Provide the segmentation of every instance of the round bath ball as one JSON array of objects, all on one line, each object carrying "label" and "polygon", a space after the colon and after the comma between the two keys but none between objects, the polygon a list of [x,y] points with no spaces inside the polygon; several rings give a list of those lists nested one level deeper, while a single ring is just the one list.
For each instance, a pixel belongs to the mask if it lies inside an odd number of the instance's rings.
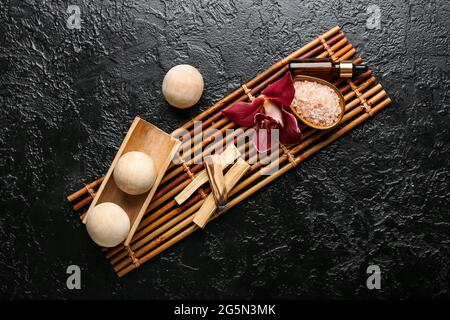
[{"label": "round bath ball", "polygon": [[175,66],[168,71],[164,78],[162,86],[162,91],[165,98],[169,104],[175,107],[183,109],[191,107],[198,102],[203,92],[204,84],[202,76],[196,68],[189,65],[184,64]]},{"label": "round bath ball", "polygon": [[113,172],[114,180],[118,188],[124,192],[131,195],[137,195],[142,194],[150,190],[154,183],[157,175],[155,165],[153,159],[148,155],[142,152],[132,151],[121,156]]},{"label": "round bath ball", "polygon": [[130,230],[130,221],[128,216],[124,210],[119,206],[110,202],[105,202],[96,206],[90,210],[87,216],[86,226],[88,233],[94,242],[103,247],[113,247],[125,240]]}]

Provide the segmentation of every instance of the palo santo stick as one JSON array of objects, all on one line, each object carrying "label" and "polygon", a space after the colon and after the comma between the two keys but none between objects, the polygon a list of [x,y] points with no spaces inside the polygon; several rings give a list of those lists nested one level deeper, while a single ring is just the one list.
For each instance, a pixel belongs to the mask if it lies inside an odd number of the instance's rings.
[{"label": "palo santo stick", "polygon": [[[176,187],[185,181],[191,179],[191,175],[187,172],[185,170],[185,172],[175,177],[170,181],[164,185],[160,185],[158,189],[158,191],[155,195],[153,201],[155,201],[162,197],[169,191]],[[199,164],[189,168],[190,173],[194,175],[198,172],[203,169],[203,168],[202,164]]]},{"label": "palo santo stick", "polygon": [[[372,109],[371,114],[365,113],[347,125],[335,132],[328,138],[318,146],[308,150],[312,150],[301,155],[295,158],[294,162],[291,162],[282,168],[273,175],[269,176],[230,201],[226,208],[228,210],[236,205],[286,172],[290,170],[305,159],[318,151],[352,129],[380,111],[390,104],[392,99],[387,98]],[[189,235],[200,227],[194,224],[164,243],[144,256],[139,258],[139,263],[143,264]],[[124,269],[116,269],[118,276],[122,277],[137,267],[133,264],[128,264]]]},{"label": "palo santo stick", "polygon": [[[183,154],[182,160],[184,160],[193,154],[195,155],[196,151],[214,142],[220,141],[222,140],[215,140],[218,138],[223,137],[228,129],[233,129],[237,125],[231,122],[224,127],[217,131],[212,135],[206,139],[199,142],[199,144],[193,147],[185,154]],[[161,183],[165,183],[179,174],[184,171],[183,166],[179,166],[167,174],[166,174]],[[190,165],[197,162],[198,159],[203,157],[205,150],[203,152],[194,157],[194,158],[185,164]]]},{"label": "palo santo stick", "polygon": [[[238,141],[244,137],[245,135],[251,128],[244,129],[234,131],[231,135],[226,135],[224,139],[216,141],[207,147],[202,154],[197,155],[194,159],[187,163],[188,166],[194,163],[202,161],[204,157],[214,151],[215,147],[219,145],[222,147],[233,143],[233,139],[237,138]],[[166,191],[165,192],[166,187],[160,192],[165,195],[155,200],[150,206],[148,210],[149,211],[157,207],[170,198]],[[248,146],[248,142],[239,147],[239,151],[243,153]],[[178,171],[182,171],[184,170],[181,166],[177,169],[182,169]],[[203,162],[199,166],[203,167]]]},{"label": "palo santo stick", "polygon": [[211,194],[213,195],[216,205],[220,211],[226,204],[228,200],[227,193],[227,189],[225,183],[225,179],[223,173],[223,168],[221,163],[220,156],[216,155],[212,155],[205,158],[205,166],[209,181],[211,189]]},{"label": "palo santo stick", "polygon": [[[213,195],[209,194],[205,201],[203,203],[199,210],[195,215],[193,221],[193,222],[203,229],[211,216],[217,208]],[[231,190],[235,186],[249,168],[251,166],[243,160],[235,163],[227,173],[225,176],[225,185],[227,190]]]},{"label": "palo santo stick", "polygon": [[194,180],[183,189],[175,198],[176,203],[179,205],[183,204],[191,195],[205,183],[208,181],[208,177],[206,172],[207,171],[203,170],[196,176],[195,176]]},{"label": "palo santo stick", "polygon": [[[175,197],[175,201],[180,205],[184,202],[201,186],[208,181],[208,177],[206,171],[204,170],[195,176],[194,180],[188,185]],[[239,157],[241,156],[241,152],[240,152],[233,143],[224,150],[220,156],[220,160],[223,170],[227,167]]]},{"label": "palo santo stick", "polygon": [[[136,233],[134,238],[132,242],[139,238],[143,234],[147,233],[156,227],[162,222],[166,221],[171,218],[175,216],[180,212],[182,212],[185,208],[185,206],[190,206],[197,201],[201,199],[202,194],[197,195],[195,197],[181,206],[183,207],[179,207],[166,214],[164,213],[166,212],[176,205],[175,200],[171,200],[165,205],[142,220],[140,226],[141,232]],[[161,217],[163,215],[165,216],[149,226],[148,226],[151,222]],[[245,151],[245,146],[240,146],[239,151]],[[244,153],[244,158],[248,157],[248,153]],[[208,189],[203,190],[206,194],[209,192]],[[159,200],[166,201],[165,197]],[[156,206],[160,205],[160,203],[153,204]]]},{"label": "palo santo stick", "polygon": [[[171,199],[173,195],[173,189],[176,188],[179,192],[179,185],[182,184],[187,190],[187,184],[191,181],[187,179],[186,175],[182,175],[175,180],[176,184],[170,184],[161,189],[158,193],[162,195],[157,198],[151,203],[146,213],[148,213],[161,205],[165,202]],[[193,168],[190,172],[194,173],[204,168],[202,163]],[[147,219],[151,219],[156,214],[154,213],[147,218],[142,221],[141,220],[141,224],[145,224]],[[245,152],[246,145],[239,147],[238,152]],[[174,199],[171,206],[177,205]],[[207,177],[205,176],[205,182],[207,181]],[[228,145],[232,145],[229,142]],[[230,163],[231,164],[232,160]]]}]

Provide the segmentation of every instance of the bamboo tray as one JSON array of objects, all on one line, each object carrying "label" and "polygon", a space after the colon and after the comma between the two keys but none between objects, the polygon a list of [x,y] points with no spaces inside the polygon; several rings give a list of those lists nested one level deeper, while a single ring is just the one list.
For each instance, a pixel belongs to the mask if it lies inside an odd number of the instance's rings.
[{"label": "bamboo tray", "polygon": [[[185,202],[179,206],[174,197],[196,177],[204,172],[203,164],[198,164],[198,158],[209,152],[219,144],[225,145],[231,139],[242,139],[247,129],[237,130],[235,134],[221,139],[228,129],[237,129],[236,125],[221,115],[221,110],[230,106],[233,102],[251,100],[267,86],[285,74],[289,69],[288,64],[292,59],[314,57],[321,58],[330,57],[335,60],[353,60],[356,64],[363,61],[361,57],[354,57],[356,50],[337,25],[270,67],[194,118],[172,133],[178,136],[181,129],[189,131],[191,154],[201,146],[204,152],[193,159],[176,164],[171,163],[128,246],[121,245],[106,250],[106,256],[119,276],[123,276],[132,271],[200,228],[193,221],[193,216],[210,192],[208,187],[201,188]],[[223,212],[233,207],[305,160],[354,128],[377,114],[392,102],[370,70],[353,79],[336,79],[333,83],[345,97],[345,113],[338,126],[328,130],[319,130],[312,128],[302,127],[303,139],[298,145],[280,146],[278,171],[271,175],[263,175],[273,168],[260,162],[254,162],[243,178],[229,193],[229,202]],[[85,214],[83,209],[90,203],[103,178],[99,178],[68,197],[75,211],[81,212],[81,218]],[[255,155],[249,154],[248,142],[239,149],[245,159],[254,160]],[[202,121],[202,132],[194,136],[194,121]]]},{"label": "bamboo tray", "polygon": [[[136,116],[118,151],[89,208],[90,209],[101,203],[110,202],[117,204],[126,212],[130,220],[131,229],[128,235],[124,242],[124,246],[128,246],[165,172],[179,147],[181,142],[153,125]],[[140,195],[129,195],[120,190],[115,183],[112,177],[113,172],[116,165],[122,155],[131,151],[138,151],[143,152],[152,157],[157,169],[157,176],[153,186],[148,192]],[[88,213],[83,217],[83,223],[87,223]]]}]

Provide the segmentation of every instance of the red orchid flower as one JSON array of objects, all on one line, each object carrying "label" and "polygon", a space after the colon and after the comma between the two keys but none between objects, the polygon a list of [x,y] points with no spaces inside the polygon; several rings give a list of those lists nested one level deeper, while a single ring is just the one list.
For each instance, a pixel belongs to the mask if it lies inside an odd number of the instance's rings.
[{"label": "red orchid flower", "polygon": [[235,102],[228,108],[222,111],[225,116],[237,125],[247,127],[256,125],[256,132],[253,138],[253,142],[256,148],[260,152],[264,152],[271,148],[272,144],[271,137],[271,129],[279,129],[279,141],[283,144],[297,144],[302,138],[302,134],[299,128],[296,118],[288,111],[295,94],[295,90],[290,72],[287,72],[283,77],[272,84],[262,91],[262,95],[250,103],[242,102]]}]

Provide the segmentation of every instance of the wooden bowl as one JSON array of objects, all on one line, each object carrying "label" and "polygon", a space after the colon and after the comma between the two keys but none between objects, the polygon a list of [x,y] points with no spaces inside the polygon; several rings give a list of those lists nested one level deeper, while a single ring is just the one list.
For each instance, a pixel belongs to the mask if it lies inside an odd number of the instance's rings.
[{"label": "wooden bowl", "polygon": [[309,121],[305,119],[302,115],[298,113],[294,104],[291,105],[291,109],[297,118],[305,124],[313,128],[321,130],[325,130],[333,128],[337,126],[340,122],[344,115],[345,111],[345,100],[341,92],[334,85],[327,81],[319,78],[308,76],[298,75],[294,77],[294,81],[306,81],[315,82],[327,86],[333,90],[337,94],[339,98],[339,104],[341,111],[339,115],[338,120],[333,124],[329,126],[320,126]]}]

